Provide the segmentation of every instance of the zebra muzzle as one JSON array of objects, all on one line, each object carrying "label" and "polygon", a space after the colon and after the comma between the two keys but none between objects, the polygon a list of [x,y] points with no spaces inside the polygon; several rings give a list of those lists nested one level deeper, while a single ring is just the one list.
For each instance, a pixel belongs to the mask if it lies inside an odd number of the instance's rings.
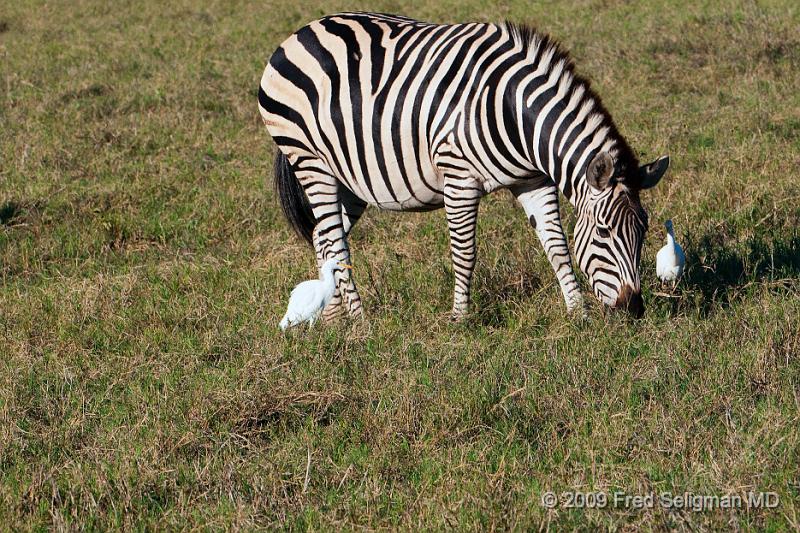
[{"label": "zebra muzzle", "polygon": [[644,305],[642,296],[640,291],[636,291],[630,285],[625,285],[622,289],[614,306],[614,309],[623,309],[636,318],[642,318],[644,314]]}]

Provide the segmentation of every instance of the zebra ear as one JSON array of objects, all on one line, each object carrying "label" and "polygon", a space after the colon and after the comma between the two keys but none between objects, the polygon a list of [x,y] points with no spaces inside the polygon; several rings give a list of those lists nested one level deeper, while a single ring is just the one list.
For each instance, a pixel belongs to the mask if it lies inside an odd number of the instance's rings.
[{"label": "zebra ear", "polygon": [[638,171],[640,184],[640,189],[648,189],[655,186],[660,180],[666,172],[669,167],[670,160],[669,156],[663,156],[658,159],[648,164],[641,166]]},{"label": "zebra ear", "polygon": [[589,164],[586,175],[588,184],[595,189],[602,190],[606,188],[611,181],[614,171],[614,165],[612,157],[606,152],[601,152],[596,155]]}]

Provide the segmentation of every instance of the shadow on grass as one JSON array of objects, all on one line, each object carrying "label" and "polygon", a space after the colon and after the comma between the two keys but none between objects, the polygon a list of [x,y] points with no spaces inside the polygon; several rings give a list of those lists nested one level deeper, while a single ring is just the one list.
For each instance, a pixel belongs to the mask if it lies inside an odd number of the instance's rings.
[{"label": "shadow on grass", "polygon": [[0,224],[5,225],[11,225],[12,222],[21,215],[22,211],[22,206],[18,203],[13,201],[9,201],[0,206]]},{"label": "shadow on grass", "polygon": [[735,247],[727,246],[719,235],[705,234],[695,238],[688,236],[685,245],[687,268],[680,285],[682,293],[694,292],[695,298],[682,298],[676,302],[680,308],[690,306],[696,307],[702,316],[712,315],[714,311],[727,306],[752,285],[767,283],[774,289],[780,291],[800,278],[800,235],[774,239],[767,235],[754,235]]},{"label": "shadow on grass", "polygon": [[501,264],[486,272],[480,283],[475,286],[475,300],[472,304],[472,318],[479,324],[485,326],[503,327],[507,324],[508,318],[507,306],[513,302],[522,302],[529,299],[541,290],[543,282],[538,274],[529,269],[501,261]]},{"label": "shadow on grass", "polygon": [[[767,286],[770,290],[779,294],[789,290],[800,281],[800,233],[781,236],[777,227],[733,244],[720,233],[688,234],[682,244],[686,253],[686,270],[672,299],[657,300],[656,307],[670,306],[673,312],[696,312],[702,317],[707,317],[726,307],[753,288]],[[484,274],[474,287],[471,322],[483,326],[503,327],[507,325],[510,307],[516,302],[521,304],[541,292],[543,285],[555,280],[541,279],[539,275],[514,261],[501,261],[499,265]],[[585,292],[585,296],[593,302],[591,294]]]}]

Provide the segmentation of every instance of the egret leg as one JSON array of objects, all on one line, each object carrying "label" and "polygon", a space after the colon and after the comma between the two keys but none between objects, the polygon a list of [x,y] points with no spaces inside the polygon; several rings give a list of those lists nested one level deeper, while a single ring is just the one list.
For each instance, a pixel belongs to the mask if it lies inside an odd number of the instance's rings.
[{"label": "egret leg", "polygon": [[554,182],[549,178],[543,175],[510,190],[523,208],[540,241],[559,283],[568,312],[576,312],[582,315],[586,315],[582,294],[575,275],[566,237],[563,230],[559,209],[558,190]]},{"label": "egret leg", "polygon": [[459,322],[469,311],[470,287],[476,259],[476,235],[477,219],[480,199],[484,194],[484,190],[479,182],[470,179],[445,177],[444,188],[444,202],[450,237],[452,262],[455,280],[454,297],[451,319]]}]

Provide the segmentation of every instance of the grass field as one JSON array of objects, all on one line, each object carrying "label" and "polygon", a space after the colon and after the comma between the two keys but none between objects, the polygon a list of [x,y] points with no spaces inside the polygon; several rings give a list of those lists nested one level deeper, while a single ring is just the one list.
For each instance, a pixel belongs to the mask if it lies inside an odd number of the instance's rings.
[{"label": "grass field", "polygon": [[[138,528],[441,529],[800,529],[800,13],[794,1],[732,2],[431,0],[208,2],[79,2],[5,2],[0,11],[0,528],[9,530]],[[270,52],[293,30],[318,16],[345,8],[395,12],[434,21],[503,20],[530,22],[564,41],[644,161],[668,152],[673,158],[669,176],[643,200],[652,220],[642,263],[647,317],[635,322],[603,311],[593,298],[588,321],[575,325],[566,317],[558,285],[524,217],[507,192],[482,203],[473,313],[463,325],[448,322],[453,286],[444,215],[367,212],[350,239],[367,319],[283,335],[276,329],[291,286],[316,275],[313,253],[289,231],[270,187],[273,144],[263,129],[256,107],[257,83]],[[638,494],[666,492],[723,495],[772,490],[780,496],[779,507],[724,510],[543,508],[539,499],[546,490]],[[674,299],[657,296],[654,256],[664,239],[662,222],[671,216],[690,263]],[[575,218],[565,209],[570,233]]]}]

